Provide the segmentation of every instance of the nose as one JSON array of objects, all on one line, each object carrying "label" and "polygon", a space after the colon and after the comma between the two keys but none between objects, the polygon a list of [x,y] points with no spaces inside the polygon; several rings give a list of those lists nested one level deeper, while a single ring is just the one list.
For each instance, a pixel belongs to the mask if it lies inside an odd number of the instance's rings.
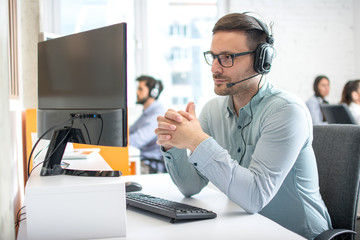
[{"label": "nose", "polygon": [[217,73],[221,73],[223,72],[223,68],[219,62],[218,58],[215,58],[212,65],[211,70],[213,74]]}]

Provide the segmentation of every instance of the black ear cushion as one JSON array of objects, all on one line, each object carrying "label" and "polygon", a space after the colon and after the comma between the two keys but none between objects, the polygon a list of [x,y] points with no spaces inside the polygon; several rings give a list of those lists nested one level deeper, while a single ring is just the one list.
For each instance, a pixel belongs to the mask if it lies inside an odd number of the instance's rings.
[{"label": "black ear cushion", "polygon": [[272,61],[274,54],[274,50],[272,46],[270,44],[266,43],[262,43],[258,45],[258,46],[255,53],[254,65],[254,69],[257,73],[262,74],[266,74],[270,72]]}]

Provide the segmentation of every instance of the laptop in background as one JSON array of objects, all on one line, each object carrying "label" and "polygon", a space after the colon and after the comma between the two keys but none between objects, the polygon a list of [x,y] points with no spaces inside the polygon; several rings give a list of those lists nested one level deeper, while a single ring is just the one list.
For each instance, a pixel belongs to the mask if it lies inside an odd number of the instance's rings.
[{"label": "laptop in background", "polygon": [[356,124],[356,123],[351,113],[346,104],[337,104],[333,105],[329,104],[322,104],[320,107],[326,120],[329,124]]}]

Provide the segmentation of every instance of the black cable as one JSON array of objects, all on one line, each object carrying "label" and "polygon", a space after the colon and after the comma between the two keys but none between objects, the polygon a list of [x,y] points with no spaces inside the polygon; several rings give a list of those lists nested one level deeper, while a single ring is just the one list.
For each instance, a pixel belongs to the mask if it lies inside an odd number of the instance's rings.
[{"label": "black cable", "polygon": [[253,99],[258,93],[260,89],[260,84],[263,78],[264,74],[262,74],[260,80],[258,84],[256,93],[252,96],[249,103],[250,104],[249,108],[250,106],[250,114],[251,112],[250,120],[241,130],[241,135],[244,145],[244,150],[239,162],[239,166],[241,164],[244,156],[245,156],[246,150],[246,142],[243,135],[243,131],[246,127],[250,125],[253,119],[253,116],[252,107],[251,103]]},{"label": "black cable", "polygon": [[20,216],[19,213],[22,212],[20,211],[26,207],[24,206],[20,208],[17,213],[17,218],[16,216],[17,220],[18,220]]},{"label": "black cable", "polygon": [[48,133],[54,129],[62,125],[68,123],[66,122],[72,121],[80,117],[78,116],[73,116],[65,121],[56,125],[55,125],[44,132],[39,138],[33,147],[31,152],[29,156],[27,169],[28,175],[29,178],[30,174],[30,166],[31,158],[36,147],[42,138]]},{"label": "black cable", "polygon": [[20,213],[22,210],[23,209],[26,207],[24,206],[20,208],[17,213],[16,218],[15,227],[18,227],[21,220],[20,219],[21,216],[27,214],[25,213],[21,213],[20,215]]},{"label": "black cable", "polygon": [[87,135],[89,140],[89,144],[91,144],[91,140],[89,132],[85,123],[83,121],[83,125],[87,133]]},{"label": "black cable", "polygon": [[19,221],[17,222],[15,227],[19,227],[20,222],[24,220],[26,220],[26,216],[25,218],[19,219]]},{"label": "black cable", "polygon": [[104,124],[103,119],[101,115],[99,115],[99,117],[101,121],[101,128],[98,140],[97,144],[98,146],[102,135],[103,127]]},{"label": "black cable", "polygon": [[44,162],[45,161],[42,161],[39,163],[31,169],[30,174],[31,176],[32,171]]}]

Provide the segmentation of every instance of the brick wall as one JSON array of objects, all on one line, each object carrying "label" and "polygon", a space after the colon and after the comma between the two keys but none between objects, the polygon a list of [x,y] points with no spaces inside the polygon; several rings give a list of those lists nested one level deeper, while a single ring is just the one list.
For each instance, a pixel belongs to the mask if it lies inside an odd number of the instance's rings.
[{"label": "brick wall", "polygon": [[356,21],[360,12],[360,4],[353,0],[240,0],[230,0],[229,12],[236,12],[251,11],[261,14],[267,22],[274,21],[274,30],[275,46],[277,50],[277,56],[273,63],[273,67],[268,79],[275,85],[294,93],[305,101],[313,94],[312,86],[314,78],[320,74],[325,74],[330,78],[331,86],[331,90],[328,99],[331,103],[337,103],[340,99],[341,93],[343,86],[348,79],[360,78],[360,65],[359,60],[360,52],[360,48],[354,44],[360,40],[360,21]]}]

